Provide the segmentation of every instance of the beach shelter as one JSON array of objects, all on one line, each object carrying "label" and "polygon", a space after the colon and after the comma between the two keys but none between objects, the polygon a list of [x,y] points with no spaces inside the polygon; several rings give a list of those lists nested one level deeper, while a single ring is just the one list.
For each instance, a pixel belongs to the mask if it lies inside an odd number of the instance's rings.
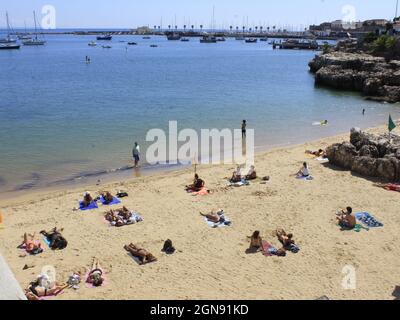
[{"label": "beach shelter", "polygon": [[389,132],[393,131],[396,127],[396,125],[391,116],[392,115],[389,115],[389,119],[388,128]]}]

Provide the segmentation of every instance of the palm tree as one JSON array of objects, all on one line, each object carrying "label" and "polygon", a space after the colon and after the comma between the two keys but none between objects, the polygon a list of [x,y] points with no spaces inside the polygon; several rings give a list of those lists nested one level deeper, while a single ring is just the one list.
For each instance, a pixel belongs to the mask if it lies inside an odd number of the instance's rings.
[{"label": "palm tree", "polygon": [[243,29],[243,33],[245,33],[245,31],[246,27],[244,26],[241,28]]},{"label": "palm tree", "polygon": [[239,26],[236,26],[236,30],[238,33],[239,29]]},{"label": "palm tree", "polygon": [[267,28],[268,34],[270,30],[270,29],[269,25]]},{"label": "palm tree", "polygon": [[154,24],[154,30],[158,29],[157,28],[156,24],[155,26]]},{"label": "palm tree", "polygon": [[262,33],[263,31],[263,26],[258,27],[260,28],[260,32]]},{"label": "palm tree", "polygon": [[273,26],[273,29],[275,33],[276,26]]},{"label": "palm tree", "polygon": [[256,34],[258,30],[258,26],[255,27],[256,32]]},{"label": "palm tree", "polygon": [[230,26],[230,31],[232,34],[233,27],[234,26]]},{"label": "palm tree", "polygon": [[170,30],[171,29],[171,25],[168,25],[168,29]]},{"label": "palm tree", "polygon": [[179,29],[178,28],[177,24],[176,26],[175,24],[175,30]]},{"label": "palm tree", "polygon": [[186,32],[186,27],[188,26],[184,25],[184,32]]},{"label": "palm tree", "polygon": [[196,26],[192,25],[191,26],[192,32],[194,32],[194,27]]},{"label": "palm tree", "polygon": [[203,29],[203,25],[200,25],[201,33]]}]

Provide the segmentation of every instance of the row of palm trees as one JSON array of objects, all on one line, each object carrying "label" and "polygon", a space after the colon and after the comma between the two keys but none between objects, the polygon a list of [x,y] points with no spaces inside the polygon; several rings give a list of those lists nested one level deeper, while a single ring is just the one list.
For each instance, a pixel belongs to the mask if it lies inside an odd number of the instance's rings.
[{"label": "row of palm trees", "polygon": [[[261,33],[265,30],[263,26],[255,26],[254,29],[255,33],[256,32],[260,31]],[[253,30],[253,28],[248,28],[245,26],[244,26],[241,28],[243,32],[246,32],[246,28],[248,32],[252,32]],[[276,26],[270,27],[269,26],[266,28],[267,32],[270,32],[271,28],[272,29],[274,33],[276,30]],[[178,26],[176,24],[175,26],[168,25],[168,30],[171,31],[173,27],[175,28],[173,29],[178,30]],[[161,31],[161,26],[158,26],[154,25],[154,30],[157,30]],[[184,25],[183,28],[184,32],[185,30],[185,33],[188,27],[187,25]],[[194,33],[195,27],[196,26],[192,25],[190,27]],[[234,28],[235,27],[231,26],[229,27],[229,28],[232,33]],[[236,32],[239,32],[240,28],[239,26],[236,26]],[[200,30],[203,31],[204,26],[202,25],[200,25]],[[278,31],[280,32],[281,30],[279,29]],[[285,31],[287,30],[282,30]]]}]

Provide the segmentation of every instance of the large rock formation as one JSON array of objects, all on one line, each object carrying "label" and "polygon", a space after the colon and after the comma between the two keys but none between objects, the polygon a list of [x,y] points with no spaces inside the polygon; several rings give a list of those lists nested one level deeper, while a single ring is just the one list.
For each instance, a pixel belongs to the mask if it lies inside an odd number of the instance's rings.
[{"label": "large rock formation", "polygon": [[327,148],[327,153],[330,163],[344,169],[350,170],[363,176],[383,178],[383,179],[394,182],[400,182],[400,136],[394,135],[389,136],[388,134],[377,136],[363,132],[359,129],[352,128],[350,136],[350,142],[346,142],[335,144]]},{"label": "large rock formation", "polygon": [[377,57],[364,53],[354,53],[335,51],[326,54],[318,55],[309,63],[310,71],[315,73],[315,84],[331,87],[336,89],[358,91],[368,98],[373,100],[382,101],[393,103],[400,101],[400,61],[394,60],[387,62],[383,57]]}]

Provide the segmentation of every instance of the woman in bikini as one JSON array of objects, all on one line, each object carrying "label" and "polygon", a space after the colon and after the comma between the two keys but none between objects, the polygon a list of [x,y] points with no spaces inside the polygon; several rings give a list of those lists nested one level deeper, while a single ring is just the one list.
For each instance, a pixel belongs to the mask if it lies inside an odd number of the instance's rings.
[{"label": "woman in bikini", "polygon": [[259,231],[255,231],[251,237],[250,238],[250,245],[249,249],[256,249],[258,251],[262,250],[262,239]]},{"label": "woman in bikini", "polygon": [[207,214],[202,214],[204,213],[200,212],[200,215],[207,218],[210,221],[216,223],[222,222],[222,221],[224,218],[224,211],[221,209],[217,210],[219,211],[211,211],[211,213]]},{"label": "woman in bikini", "polygon": [[48,287],[42,285],[41,282],[41,277],[38,277],[36,281],[30,283],[29,287],[25,290],[25,294],[28,300],[40,300],[41,297],[51,296],[55,296],[65,289],[70,286],[67,284],[59,284],[55,283],[52,288],[46,288]]},{"label": "woman in bikini", "polygon": [[100,287],[104,283],[103,272],[103,271],[98,260],[99,259],[94,258],[93,261],[91,270],[88,275],[86,281],[87,283],[91,284],[95,287]]},{"label": "woman in bikini", "polygon": [[293,239],[293,234],[288,234],[282,229],[278,229],[276,232],[276,234],[280,242],[283,244],[284,248],[290,247],[291,245],[295,244],[295,241]]},{"label": "woman in bikini", "polygon": [[43,252],[43,248],[41,247],[41,243],[37,240],[35,238],[35,234],[29,234],[25,233],[24,235],[24,239],[21,245],[17,246],[19,247],[17,248],[24,249],[30,254],[34,255],[39,254]]},{"label": "woman in bikini", "polygon": [[104,204],[110,204],[113,200],[114,199],[113,195],[109,192],[108,191],[106,192],[101,193],[101,197],[102,196],[104,200]]},{"label": "woman in bikini", "polygon": [[151,253],[146,250],[139,247],[131,243],[132,244],[126,245],[125,244],[124,249],[130,253],[133,256],[139,259],[139,264],[143,265],[144,264],[154,262],[158,260],[151,254]]},{"label": "woman in bikini", "polygon": [[82,203],[84,208],[86,208],[94,201],[90,193],[88,192],[87,191],[84,195],[84,197]]}]

